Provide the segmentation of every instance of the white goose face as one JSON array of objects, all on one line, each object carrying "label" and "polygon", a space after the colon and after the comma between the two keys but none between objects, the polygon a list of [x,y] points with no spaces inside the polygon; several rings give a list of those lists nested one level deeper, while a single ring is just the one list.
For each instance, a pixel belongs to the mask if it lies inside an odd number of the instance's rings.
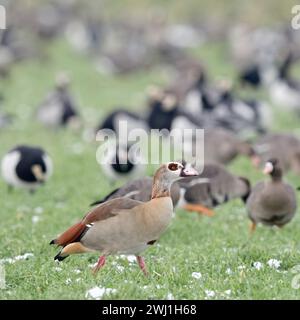
[{"label": "white goose face", "polygon": [[263,173],[266,174],[271,174],[273,172],[274,168],[274,166],[272,162],[270,161],[269,161],[265,163],[265,168],[264,166]]}]

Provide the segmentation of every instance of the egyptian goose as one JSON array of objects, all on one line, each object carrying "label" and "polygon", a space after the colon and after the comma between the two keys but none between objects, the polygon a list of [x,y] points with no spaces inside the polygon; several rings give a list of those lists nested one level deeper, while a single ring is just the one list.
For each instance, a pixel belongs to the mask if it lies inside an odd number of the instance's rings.
[{"label": "egyptian goose", "polygon": [[76,104],[74,100],[69,91],[70,80],[68,76],[64,73],[59,73],[56,79],[56,86],[54,90],[49,93],[45,99],[40,105],[37,109],[36,114],[37,119],[44,125],[48,127],[58,127],[69,126],[76,129],[80,126],[80,122]]},{"label": "egyptian goose", "polygon": [[[199,176],[180,179],[172,184],[171,191],[171,196],[174,208],[180,207],[186,210],[213,217],[214,213],[211,209],[217,206],[227,202],[235,198],[240,198],[245,201],[250,192],[250,182],[245,178],[236,176],[231,173],[222,166],[215,164],[206,164],[202,172]],[[91,204],[93,206],[107,201],[113,199],[121,197],[125,197],[144,202],[151,200],[151,193],[152,177],[146,177],[130,181],[112,192],[102,199]],[[182,163],[186,169],[190,169],[192,165],[183,161]]]},{"label": "egyptian goose", "polygon": [[296,174],[300,175],[300,139],[293,134],[285,133],[274,133],[272,134],[268,134],[258,139],[253,146],[257,159],[256,166],[267,161],[268,159],[273,158],[277,159],[281,169],[285,172],[291,170]]},{"label": "egyptian goose", "polygon": [[[126,197],[143,202],[148,202],[151,198],[153,178],[151,177],[138,178],[140,179],[131,180],[119,188],[114,190],[103,198],[91,204],[93,206],[103,203],[109,200],[121,197]],[[174,182],[171,187],[171,196],[174,209],[177,205],[180,197],[180,188],[178,183]]]},{"label": "egyptian goose", "polygon": [[294,217],[297,207],[296,195],[293,187],[290,185],[282,181],[282,170],[277,159],[271,159],[265,163],[263,173],[271,175],[271,181],[265,181],[259,182],[254,186],[246,204],[248,215],[252,223],[250,229],[252,233],[255,229],[257,224],[261,223],[265,225],[282,227]]},{"label": "egyptian goose", "polygon": [[52,161],[48,154],[42,149],[38,147],[27,146],[25,145],[21,145],[16,147],[11,150],[3,157],[1,165],[2,174],[3,178],[6,182],[10,188],[14,187],[27,189],[32,192],[36,190],[40,186],[48,180],[52,173],[53,169]]},{"label": "egyptian goose", "polygon": [[140,255],[148,246],[154,244],[166,229],[170,223],[173,215],[173,206],[170,194],[170,189],[173,182],[184,176],[192,176],[197,175],[197,171],[193,169],[186,170],[181,163],[175,162],[171,162],[161,166],[156,172],[153,181],[151,201],[146,202],[142,202],[123,197],[107,201],[99,205],[86,214],[82,220],[68,229],[57,238],[51,241],[51,244],[55,244],[63,247],[59,253],[55,256],[55,260],[62,260],[71,254],[100,251],[101,255],[94,270],[95,273],[104,265],[106,256],[114,254],[132,254],[136,255],[138,263],[144,274],[147,274],[146,267],[143,259]]},{"label": "egyptian goose", "polygon": [[128,144],[129,145],[120,144],[114,145],[109,145],[106,153],[104,157],[101,161],[101,165],[103,173],[108,177],[110,183],[120,180],[127,180],[135,178],[144,174],[146,166],[142,164],[142,156],[134,149],[134,145]]}]

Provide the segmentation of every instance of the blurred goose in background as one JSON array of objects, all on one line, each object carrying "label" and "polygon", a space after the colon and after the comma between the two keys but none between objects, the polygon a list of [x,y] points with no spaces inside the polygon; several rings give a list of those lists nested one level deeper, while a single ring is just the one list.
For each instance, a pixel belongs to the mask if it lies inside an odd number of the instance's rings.
[{"label": "blurred goose in background", "polygon": [[204,163],[216,163],[226,165],[233,161],[237,156],[242,155],[250,158],[254,164],[258,162],[255,152],[250,143],[242,140],[235,134],[228,130],[221,128],[217,128],[213,129],[205,129],[204,134]]},{"label": "blurred goose in background", "polygon": [[215,108],[215,117],[221,121],[226,121],[228,129],[232,130],[237,133],[241,133],[245,136],[249,135],[265,133],[270,127],[272,123],[272,113],[270,107],[265,103],[260,102],[256,100],[247,100],[238,98],[234,95],[232,85],[230,81],[223,81],[219,84],[220,92],[220,98]]},{"label": "blurred goose in background", "polygon": [[262,86],[262,79],[261,75],[260,66],[256,64],[254,64],[244,68],[244,69],[239,72],[239,80],[242,86],[248,85],[254,88],[258,88]]},{"label": "blurred goose in background", "polygon": [[107,177],[111,184],[121,180],[122,181],[131,179],[136,178],[144,174],[146,167],[143,163],[143,159],[141,153],[136,149],[134,144],[128,144],[128,146],[119,143],[115,145],[107,145],[107,149],[106,149],[104,154],[101,154],[101,162],[100,162],[103,172]]},{"label": "blurred goose in background", "polygon": [[189,114],[194,118],[200,122],[204,119],[207,121],[213,118],[213,113],[215,106],[216,100],[211,91],[208,87],[206,76],[202,71],[198,77],[195,81],[190,87],[183,100],[182,105],[183,110]]},{"label": "blurred goose in background", "polygon": [[101,255],[93,272],[96,272],[105,265],[106,256],[116,254],[132,254],[136,255],[139,266],[145,275],[147,275],[146,266],[143,259],[140,255],[149,245],[153,245],[167,228],[171,222],[173,215],[173,206],[170,194],[170,189],[173,182],[184,176],[198,175],[195,170],[186,170],[181,163],[175,162],[171,162],[161,166],[156,172],[153,180],[151,200],[146,202],[141,202],[125,197],[118,198],[107,201],[97,206],[87,213],[83,219],[56,238],[49,244],[55,244],[63,247],[54,259],[60,261],[72,254],[78,253],[95,252],[100,251]]},{"label": "blurred goose in background", "polygon": [[10,29],[6,28],[8,29],[2,30],[0,30],[0,74],[3,78],[4,77],[8,76],[11,68],[15,60],[14,54],[9,46],[9,37]]},{"label": "blurred goose in background", "polygon": [[[179,180],[178,183],[180,188],[181,194],[180,200],[178,206],[188,211],[193,211],[211,216],[215,214],[211,209],[236,198],[240,198],[245,202],[251,191],[251,186],[249,181],[247,178],[235,176],[227,170],[222,165],[212,164],[205,164],[203,170],[199,177],[191,177],[184,180]],[[204,177],[208,178],[206,181],[200,179]]]},{"label": "blurred goose in background", "polygon": [[[110,113],[103,119],[99,125],[96,130],[97,134],[102,134],[99,131],[105,130],[107,132],[104,134],[112,134],[116,135],[119,142],[122,143],[124,138],[126,140],[131,130],[136,129],[142,129],[148,132],[149,128],[145,120],[140,116],[134,112],[128,111],[125,108],[123,109],[120,108],[115,110]],[[127,127],[123,127],[124,124]],[[126,130],[125,132],[122,130]]]},{"label": "blurred goose in background", "polygon": [[291,54],[287,54],[287,56],[283,62],[281,66],[277,67],[276,65],[272,64],[264,66],[262,73],[263,82],[269,93],[270,98],[272,103],[282,108],[287,108],[291,110],[295,111],[300,114],[300,83],[298,80],[291,78],[290,73],[290,69],[292,64],[294,60]]},{"label": "blurred goose in background", "polygon": [[293,187],[282,180],[282,170],[277,159],[270,159],[265,164],[263,172],[265,174],[269,174],[271,178],[271,181],[265,181],[259,182],[254,186],[246,204],[248,215],[252,223],[250,229],[253,233],[257,224],[261,223],[268,226],[275,226],[282,227],[293,219],[297,208],[297,203],[295,191]]},{"label": "blurred goose in background", "polygon": [[35,21],[34,21],[37,34],[40,38],[44,40],[48,40],[48,41],[53,39],[60,34],[63,29],[64,23],[66,19],[66,12],[64,12],[61,3],[45,3],[37,7],[36,12],[34,16]]},{"label": "blurred goose in background", "polygon": [[147,120],[150,129],[154,129],[161,130],[165,129],[170,131],[174,129],[200,128],[200,123],[190,115],[182,110],[182,108],[180,108],[178,98],[174,92],[165,89],[161,95],[156,98],[152,98],[149,104],[150,111]]},{"label": "blurred goose in background", "polygon": [[72,96],[69,91],[70,83],[70,79],[67,74],[63,73],[59,73],[56,79],[56,86],[53,91],[49,92],[45,99],[38,108],[36,112],[36,117],[43,125],[54,128],[66,126],[76,129],[80,128],[80,122],[79,115],[77,110],[77,106]]},{"label": "blurred goose in background", "polygon": [[65,35],[67,39],[74,48],[78,51],[83,53],[90,54],[94,55],[98,53],[101,47],[102,41],[104,36],[103,31],[103,27],[101,22],[90,18],[85,20],[79,19],[74,19],[70,21],[67,25],[65,29]]},{"label": "blurred goose in background", "polygon": [[257,157],[256,166],[267,161],[268,159],[272,158],[276,158],[281,169],[284,172],[291,170],[296,174],[300,175],[300,139],[294,135],[289,133],[274,133],[272,134],[268,134],[260,138],[253,144],[253,148]]},{"label": "blurred goose in background", "polygon": [[14,148],[7,153],[2,159],[1,166],[2,176],[3,178],[10,188],[14,187],[19,188],[23,188],[33,192],[40,186],[47,181],[52,174],[53,168],[52,161],[48,154],[41,148],[24,145],[21,145]]}]

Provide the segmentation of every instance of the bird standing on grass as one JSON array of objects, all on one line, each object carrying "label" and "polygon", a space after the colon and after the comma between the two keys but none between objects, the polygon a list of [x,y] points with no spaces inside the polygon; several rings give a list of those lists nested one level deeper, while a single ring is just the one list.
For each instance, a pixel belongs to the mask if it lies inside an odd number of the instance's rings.
[{"label": "bird standing on grass", "polygon": [[132,179],[144,174],[146,166],[142,164],[143,157],[140,155],[138,147],[137,149],[134,144],[128,145],[120,144],[109,146],[107,151],[104,157],[101,162],[101,165],[103,172],[107,177],[110,183],[112,184],[120,180],[127,180]]},{"label": "bird standing on grass", "polygon": [[56,128],[66,126],[70,127],[77,130],[81,126],[79,115],[77,110],[77,106],[69,90],[70,86],[70,79],[68,75],[64,73],[59,73],[56,79],[56,86],[54,90],[48,93],[47,97],[45,99],[39,106],[36,112],[36,116],[39,122],[48,127]]},{"label": "bird standing on grass", "polygon": [[138,264],[145,275],[148,273],[143,259],[140,255],[148,246],[154,244],[169,225],[173,216],[173,205],[170,193],[170,189],[173,182],[184,176],[193,176],[198,174],[195,169],[186,170],[180,162],[171,162],[161,166],[156,172],[153,180],[151,201],[146,202],[142,202],[123,197],[111,200],[99,205],[93,209],[79,222],[71,227],[57,238],[51,241],[51,244],[56,244],[63,247],[61,251],[56,255],[55,260],[62,260],[71,254],[100,251],[101,255],[94,270],[96,272],[105,265],[106,256],[114,254],[132,254],[136,255]]},{"label": "bird standing on grass", "polygon": [[[199,177],[191,177],[178,181],[181,193],[180,200],[177,206],[181,207],[187,211],[195,212],[209,216],[213,216],[214,212],[212,209],[229,201],[236,198],[240,198],[245,202],[251,191],[251,186],[249,180],[244,177],[239,177],[233,174],[221,165],[215,164],[205,164],[202,172]],[[202,178],[207,178],[206,181]],[[200,170],[196,167],[199,172]]]},{"label": "bird standing on grass", "polygon": [[53,166],[52,161],[48,154],[42,149],[38,147],[27,146],[25,145],[21,145],[16,147],[11,150],[3,157],[1,165],[2,175],[4,179],[10,188],[13,187],[28,189],[29,191],[33,192],[40,186],[48,180],[52,173]]},{"label": "bird standing on grass", "polygon": [[[210,217],[214,215],[212,208],[216,207],[236,198],[240,198],[245,202],[251,190],[250,182],[246,178],[236,176],[229,172],[226,168],[221,165],[215,164],[206,164],[203,169],[200,175],[195,177],[183,178],[173,183],[170,190],[174,208],[178,207],[191,212],[196,212]],[[152,177],[145,177],[138,179],[129,181],[118,189],[114,190],[104,198],[91,204],[93,206],[107,201],[113,199],[121,197],[125,197],[144,202],[151,200]],[[186,169],[190,169],[192,165],[182,160],[182,163]],[[199,168],[195,169],[200,172]]]},{"label": "bird standing on grass", "polygon": [[248,215],[252,223],[249,231],[254,232],[257,224],[261,223],[268,226],[274,226],[283,227],[286,223],[290,222],[296,213],[297,205],[296,195],[293,187],[290,185],[282,181],[282,170],[277,159],[271,159],[265,163],[263,173],[271,175],[271,181],[263,181],[256,184],[253,189],[246,203]]}]

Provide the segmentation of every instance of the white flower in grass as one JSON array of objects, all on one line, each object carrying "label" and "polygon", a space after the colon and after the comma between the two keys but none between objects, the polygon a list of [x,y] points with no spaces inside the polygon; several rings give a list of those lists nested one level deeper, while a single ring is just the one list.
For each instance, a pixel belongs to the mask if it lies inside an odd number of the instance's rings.
[{"label": "white flower in grass", "polygon": [[69,285],[73,282],[72,281],[69,277],[68,280],[67,278],[65,282],[68,286]]},{"label": "white flower in grass", "polygon": [[88,267],[91,268],[95,268],[96,267],[98,263],[96,262],[97,263],[89,264]]},{"label": "white flower in grass", "polygon": [[129,263],[135,263],[136,261],[136,256],[132,255],[120,255],[120,258],[125,259],[127,259]]},{"label": "white flower in grass", "polygon": [[34,210],[35,213],[38,214],[42,214],[44,210],[42,207],[36,207]]},{"label": "white flower in grass", "polygon": [[5,258],[3,259],[2,260],[1,258],[0,263],[7,263],[12,264],[16,261],[12,258]]},{"label": "white flower in grass", "polygon": [[227,268],[226,271],[225,271],[227,275],[229,275],[233,274],[232,270],[229,268]]},{"label": "white flower in grass", "polygon": [[83,279],[79,278],[77,278],[75,281],[78,283],[79,282]]},{"label": "white flower in grass", "polygon": [[36,215],[34,216],[32,216],[32,223],[35,224],[41,220],[41,217]]},{"label": "white flower in grass", "polygon": [[29,258],[35,256],[31,253],[25,253],[24,255],[20,255],[16,256],[13,258],[5,258],[0,260],[0,262],[5,263],[13,264],[14,263],[17,261],[23,260],[27,260]]},{"label": "white flower in grass", "polygon": [[215,297],[215,291],[211,290],[205,290],[206,297],[211,298],[211,297]]},{"label": "white flower in grass", "polygon": [[280,268],[281,262],[280,260],[274,259],[270,259],[269,261],[268,259],[267,265],[268,263],[269,267],[276,269]]},{"label": "white flower in grass", "polygon": [[74,273],[77,274],[81,273],[81,270],[77,269],[76,270],[75,268]]},{"label": "white flower in grass", "polygon": [[253,263],[253,267],[257,270],[261,270],[263,268],[263,264],[260,262],[258,261]]},{"label": "white flower in grass", "polygon": [[240,265],[239,267],[238,265],[238,270],[241,271],[246,269],[246,266],[244,265]]},{"label": "white flower in grass", "polygon": [[116,265],[116,268],[119,272],[123,272],[125,268],[124,267],[120,265]]},{"label": "white flower in grass", "polygon": [[231,290],[229,289],[227,290],[225,290],[224,293],[229,296],[230,294],[231,296]]},{"label": "white flower in grass", "polygon": [[62,268],[58,267],[55,267],[54,270],[58,272],[62,271]]},{"label": "white flower in grass", "polygon": [[35,256],[34,255],[33,253],[25,253],[25,254],[17,256],[14,258],[16,261],[21,260],[26,260],[31,257]]},{"label": "white flower in grass", "polygon": [[169,292],[166,297],[166,300],[174,300],[175,299],[173,294]]},{"label": "white flower in grass", "polygon": [[118,291],[115,289],[110,288],[98,287],[97,286],[87,291],[85,296],[87,297],[85,298],[92,298],[98,300],[100,300],[104,295],[108,295],[116,293]]},{"label": "white flower in grass", "polygon": [[202,274],[199,272],[193,272],[192,275],[193,278],[198,279],[202,278]]}]

